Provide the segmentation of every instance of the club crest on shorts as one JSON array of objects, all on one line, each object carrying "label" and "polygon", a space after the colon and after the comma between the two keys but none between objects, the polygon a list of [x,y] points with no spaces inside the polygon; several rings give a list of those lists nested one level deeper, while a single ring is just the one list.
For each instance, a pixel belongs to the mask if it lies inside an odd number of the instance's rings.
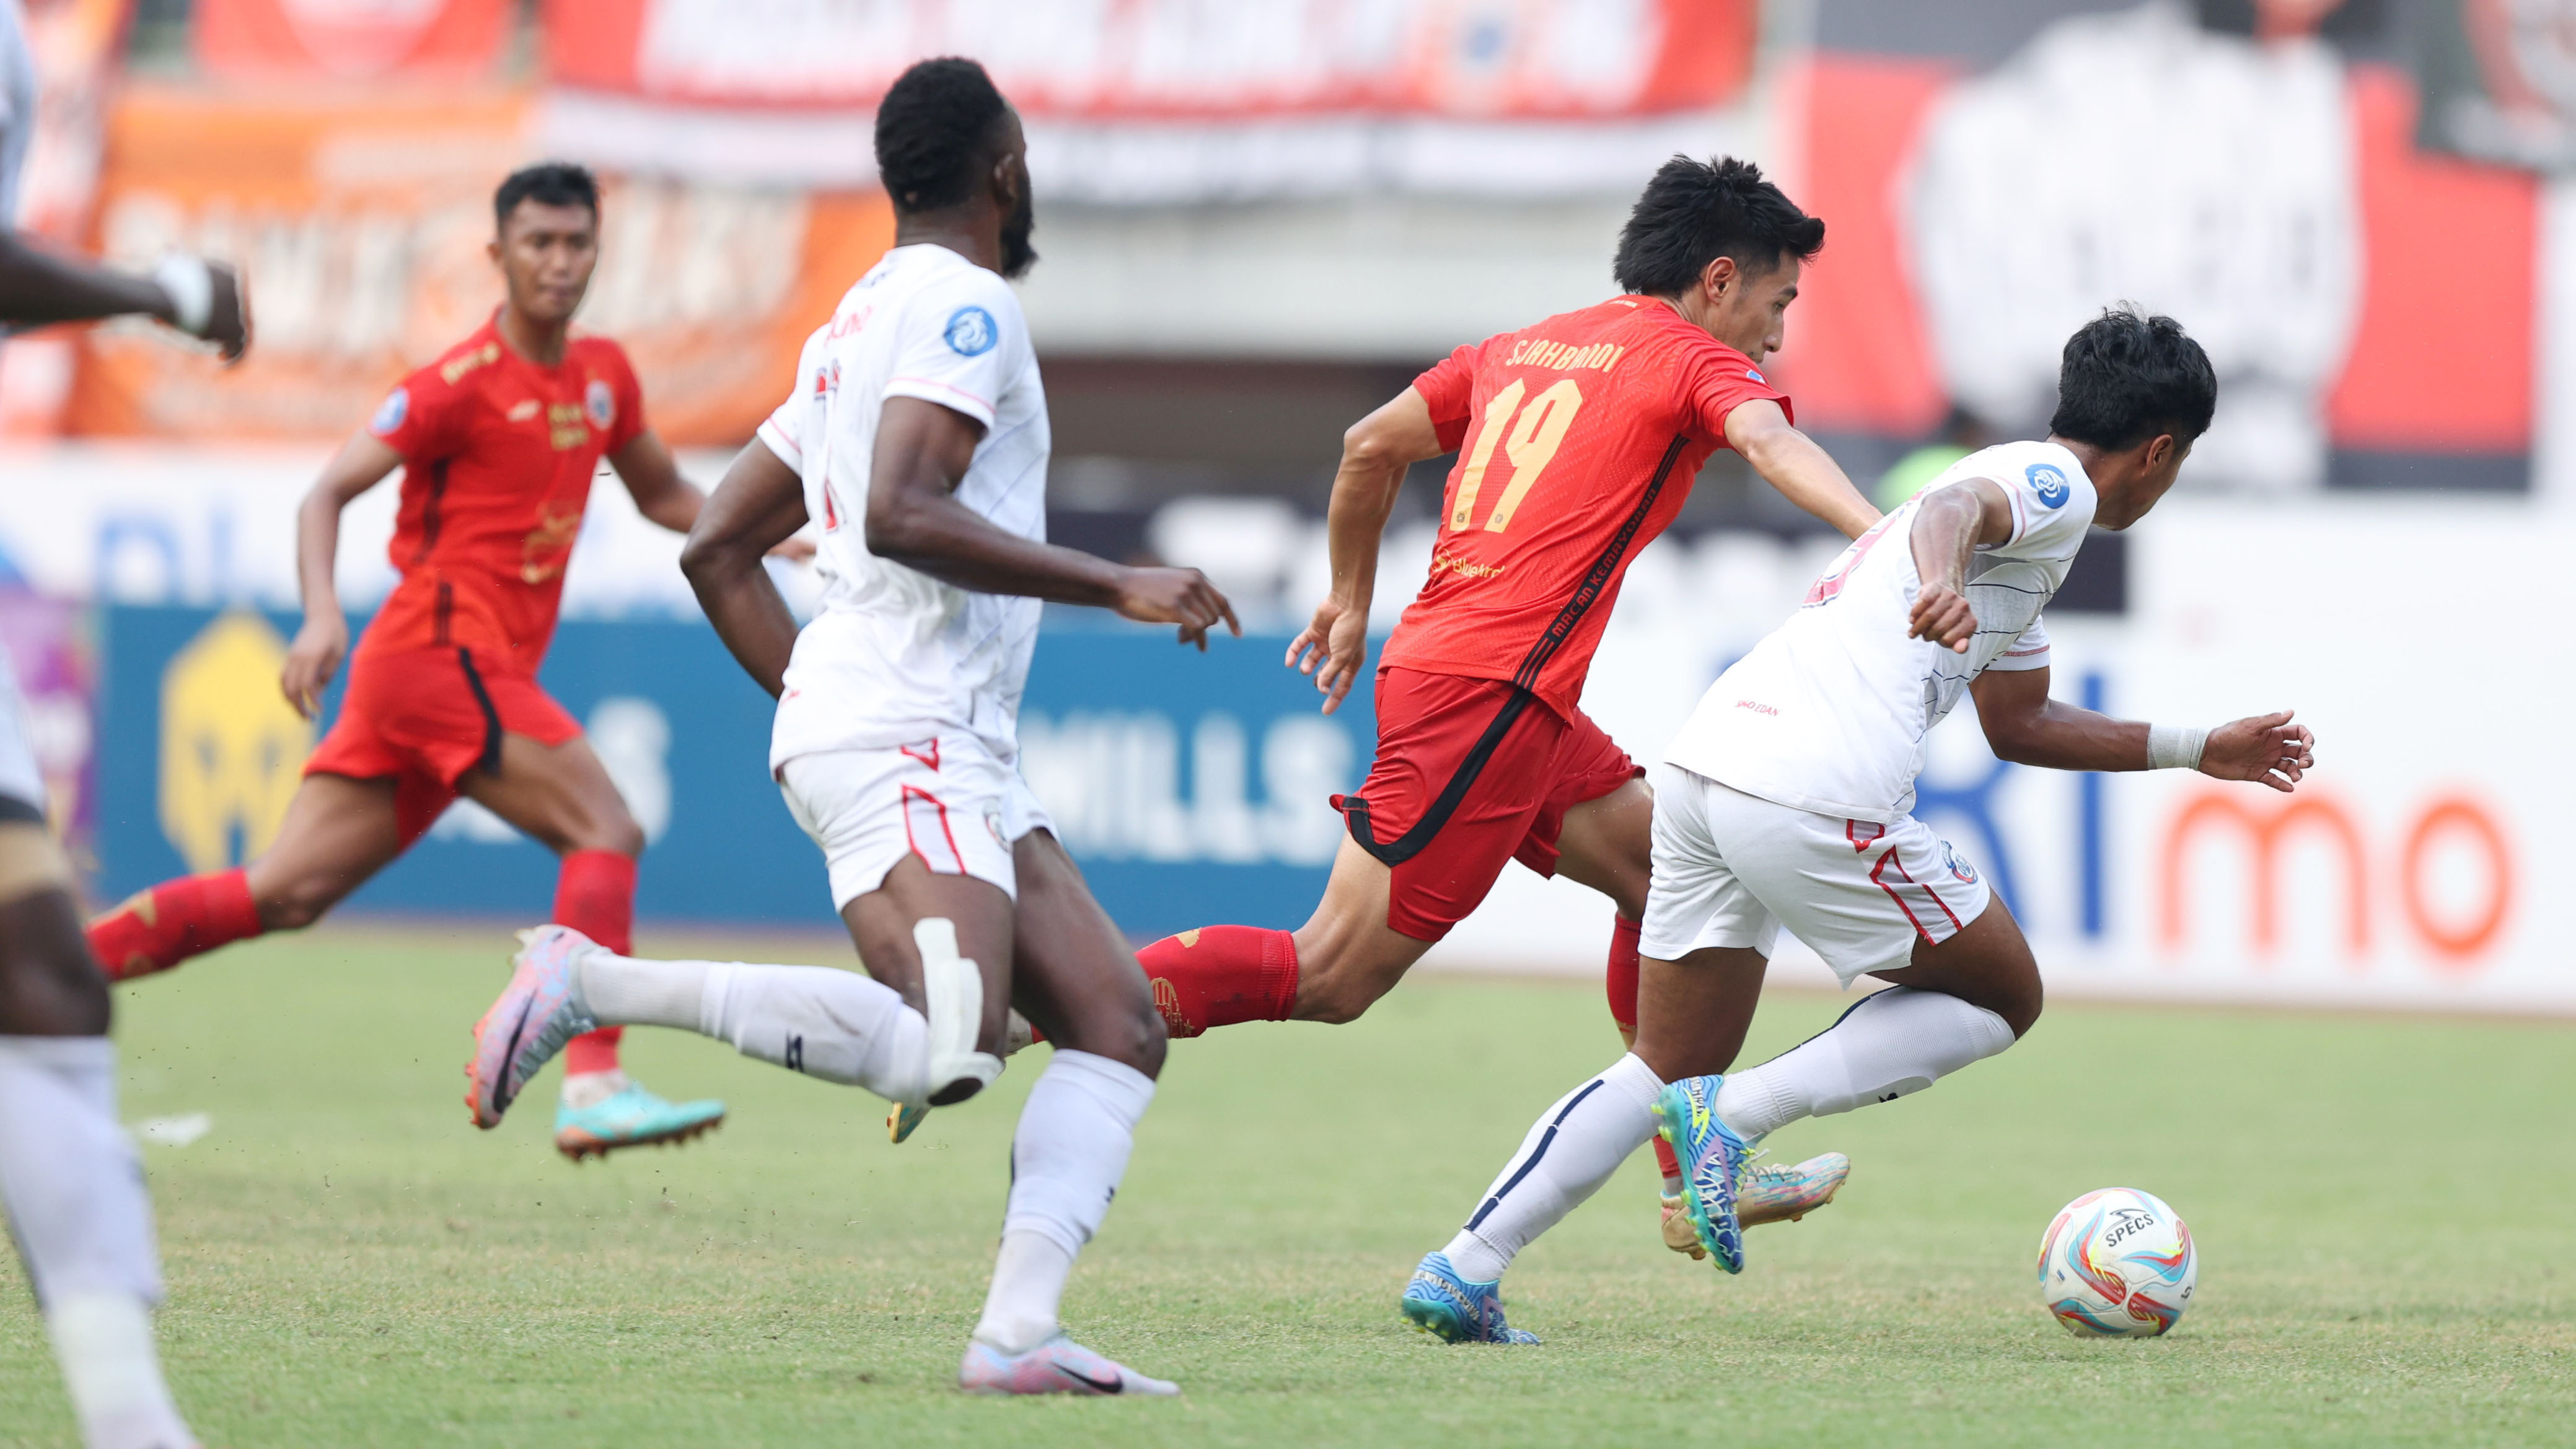
[{"label": "club crest on shorts", "polygon": [[984,815],[984,821],[995,842],[1006,851],[1010,848],[1010,842],[1005,831],[1001,814],[998,810],[987,810]]},{"label": "club crest on shorts", "polygon": [[2072,494],[2063,472],[2049,463],[2031,464],[2026,470],[2026,477],[2042,504],[2051,509],[2061,508]]},{"label": "club crest on shorts", "polygon": [[1942,842],[1942,857],[1944,865],[1955,878],[1964,883],[1975,884],[1978,878],[1973,866],[1948,843]]},{"label": "club crest on shorts", "polygon": [[963,356],[971,357],[980,355],[992,349],[998,341],[998,328],[990,312],[980,306],[968,305],[958,308],[949,318],[944,331],[945,340],[952,350]]},{"label": "club crest on shorts", "polygon": [[584,406],[586,415],[593,426],[602,431],[608,431],[615,421],[615,400],[613,391],[604,380],[594,379],[589,382],[585,391]]}]

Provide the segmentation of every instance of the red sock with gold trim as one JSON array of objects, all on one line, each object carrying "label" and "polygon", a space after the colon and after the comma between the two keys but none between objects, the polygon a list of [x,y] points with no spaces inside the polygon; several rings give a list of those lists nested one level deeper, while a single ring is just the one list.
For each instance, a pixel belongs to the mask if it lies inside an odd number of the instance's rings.
[{"label": "red sock with gold trim", "polygon": [[1299,973],[1294,937],[1288,931],[1226,925],[1197,928],[1155,942],[1138,951],[1138,959],[1150,981],[1156,1006],[1173,1038],[1192,1037],[1214,1027],[1249,1021],[1287,1020],[1295,1004]]},{"label": "red sock with gold trim", "polygon": [[166,881],[134,896],[86,927],[91,951],[111,980],[122,981],[159,972],[229,943],[261,934],[263,928],[242,868]]}]

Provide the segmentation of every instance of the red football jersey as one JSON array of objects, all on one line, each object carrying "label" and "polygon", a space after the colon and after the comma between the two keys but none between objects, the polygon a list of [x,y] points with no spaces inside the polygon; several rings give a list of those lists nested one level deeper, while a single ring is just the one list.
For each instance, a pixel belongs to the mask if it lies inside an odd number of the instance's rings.
[{"label": "red football jersey", "polygon": [[1446,446],[1464,447],[1446,486],[1443,517],[1428,580],[1386,643],[1381,664],[1517,683],[1561,714],[1572,715],[1628,564],[1677,515],[1705,458],[1724,443],[1724,421],[1737,404],[1759,398],[1790,405],[1744,354],[1715,340],[1660,300],[1628,295],[1459,349],[1414,381]]},{"label": "red football jersey", "polygon": [[437,361],[411,375],[385,399],[369,427],[404,459],[398,522],[388,556],[402,577],[367,630],[359,649],[385,651],[456,645],[486,651],[525,671],[535,672],[551,639],[568,560],[600,460],[645,430],[639,386],[621,348],[603,337],[574,336],[560,365],[547,369],[514,352],[490,322]]}]

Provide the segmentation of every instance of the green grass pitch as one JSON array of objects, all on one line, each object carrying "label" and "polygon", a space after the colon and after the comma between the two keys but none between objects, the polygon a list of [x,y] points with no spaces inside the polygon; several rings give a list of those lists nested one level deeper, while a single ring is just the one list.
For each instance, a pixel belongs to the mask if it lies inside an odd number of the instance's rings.
[{"label": "green grass pitch", "polygon": [[[1412,1260],[1444,1240],[1541,1107],[1616,1052],[1596,986],[1429,979],[1408,984],[1353,1027],[1243,1027],[1177,1045],[1118,1204],[1076,1275],[1066,1314],[1086,1342],[1186,1386],[1181,1401],[970,1401],[950,1385],[982,1292],[1005,1189],[1005,1143],[1036,1058],[1018,1061],[989,1099],[939,1114],[904,1148],[883,1141],[881,1104],[674,1033],[635,1032],[629,1062],[660,1091],[727,1097],[734,1119],[703,1143],[574,1168],[547,1150],[551,1076],[499,1133],[472,1131],[461,1102],[467,1027],[502,979],[499,931],[333,929],[233,951],[122,995],[127,1119],[209,1111],[213,1130],[189,1147],[146,1147],[173,1293],[163,1329],[173,1383],[210,1446],[725,1445],[1587,1444],[2568,1443],[2576,1430],[2576,1032],[2557,1026],[2061,1006],[2020,1046],[1913,1099],[1787,1130],[1773,1145],[1786,1156],[1839,1147],[1858,1164],[1841,1201],[1804,1222],[1752,1233],[1749,1271],[1731,1280],[1658,1246],[1647,1154],[1524,1259],[1507,1285],[1515,1319],[1548,1340],[1539,1349],[1446,1348],[1408,1330],[1393,1307]],[[2190,1219],[2203,1255],[2197,1304],[2168,1340],[2076,1342],[2036,1306],[2035,1240],[2064,1200],[2105,1184],[2154,1190]],[[19,1274],[0,1269],[0,1447],[69,1445],[70,1423]],[[1839,1003],[1791,994],[1766,1003],[1749,1061],[1818,1030]]]}]

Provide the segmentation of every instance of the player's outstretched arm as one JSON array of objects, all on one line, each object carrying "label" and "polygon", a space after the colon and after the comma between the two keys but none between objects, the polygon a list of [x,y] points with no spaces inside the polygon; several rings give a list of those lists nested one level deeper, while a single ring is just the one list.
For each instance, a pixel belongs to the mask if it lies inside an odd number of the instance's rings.
[{"label": "player's outstretched arm", "polygon": [[780,694],[799,626],[761,561],[808,521],[801,476],[757,438],[740,452],[711,497],[696,511],[680,564],[714,629],[749,675],[774,697]]},{"label": "player's outstretched arm", "polygon": [[297,520],[297,568],[304,618],[281,673],[281,687],[287,701],[307,720],[317,716],[320,695],[334,677],[348,647],[348,626],[337,597],[335,572],[340,516],[349,502],[385,478],[402,462],[399,453],[371,433],[360,433],[343,446],[299,505]]},{"label": "player's outstretched arm", "polygon": [[884,402],[871,463],[863,527],[869,551],[961,588],[1108,608],[1139,622],[1178,624],[1180,641],[1205,649],[1207,634],[1221,623],[1239,637],[1241,630],[1229,603],[1196,568],[1126,567],[1074,549],[1032,541],[997,527],[954,499],[984,429],[975,419],[938,404],[900,395]]},{"label": "player's outstretched arm", "polygon": [[17,233],[0,232],[0,321],[21,325],[39,325],[145,314],[186,334],[218,344],[226,361],[237,361],[250,343],[250,313],[240,278],[230,266],[174,254],[150,277],[127,274],[39,249]]},{"label": "player's outstretched arm", "polygon": [[1738,404],[1727,413],[1725,427],[1727,442],[1759,476],[1796,505],[1851,537],[1857,538],[1880,518],[1880,511],[1861,494],[1830,455],[1791,424],[1778,403],[1758,397]]},{"label": "player's outstretched arm", "polygon": [[2133,771],[2169,767],[2191,768],[2217,779],[2256,782],[2287,794],[2314,765],[2314,735],[2286,711],[2238,720],[2204,732],[2119,720],[2049,698],[2049,669],[2024,671],[1986,671],[1972,681],[1971,690],[1988,743],[1998,757],[2016,763],[2066,770]]},{"label": "player's outstretched arm", "polygon": [[1366,638],[1382,535],[1410,466],[1444,453],[1425,398],[1411,386],[1347,430],[1329,504],[1327,529],[1332,576],[1331,591],[1287,650],[1285,664],[1313,677],[1327,715],[1337,708],[1365,666]]},{"label": "player's outstretched arm", "polygon": [[1909,542],[1921,584],[1909,618],[1908,637],[1924,639],[1959,653],[1967,652],[1978,623],[1964,593],[1966,573],[1977,545],[2001,543],[2011,537],[2012,518],[2009,501],[1999,485],[1985,478],[1971,478],[1945,486],[1923,497],[1910,530]]}]

